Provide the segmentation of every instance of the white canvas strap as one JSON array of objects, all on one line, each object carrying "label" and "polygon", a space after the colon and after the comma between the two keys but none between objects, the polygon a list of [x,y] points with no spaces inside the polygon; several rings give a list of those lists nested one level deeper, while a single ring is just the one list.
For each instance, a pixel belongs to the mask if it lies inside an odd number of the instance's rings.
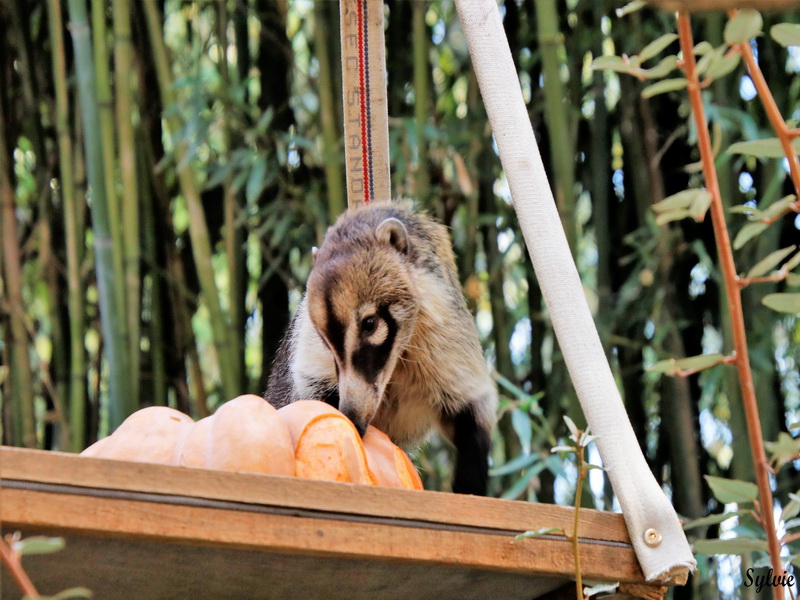
[{"label": "white canvas strap", "polygon": [[600,436],[596,443],[624,516],[631,539],[643,572],[648,581],[673,579],[679,583],[696,564],[674,509],[652,475],[640,450],[596,330],[556,207],[529,119],[496,0],[456,0],[456,5],[482,95],[524,237],[567,366],[591,432]]}]

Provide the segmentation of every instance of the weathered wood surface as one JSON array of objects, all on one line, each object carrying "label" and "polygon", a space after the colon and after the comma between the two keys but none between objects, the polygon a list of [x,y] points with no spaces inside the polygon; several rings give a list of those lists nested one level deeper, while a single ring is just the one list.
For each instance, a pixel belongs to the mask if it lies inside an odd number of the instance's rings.
[{"label": "weathered wood surface", "polygon": [[[221,580],[202,597],[305,598],[391,598],[393,594],[375,594],[382,584],[393,590],[405,580],[418,598],[536,598],[566,585],[573,574],[572,545],[562,537],[535,538],[514,542],[513,535],[527,529],[562,527],[570,532],[573,512],[566,507],[258,475],[86,458],[65,454],[5,448],[0,450],[0,514],[4,530],[67,536],[70,545],[63,553],[27,559],[34,580],[63,588],[73,585],[95,586],[95,598],[178,598],[186,586],[207,579]],[[644,583],[620,515],[582,509],[580,533],[582,567],[586,579]],[[117,593],[127,576],[136,582],[137,595]],[[262,572],[264,587],[251,593]],[[495,587],[504,594],[486,594]]]}]

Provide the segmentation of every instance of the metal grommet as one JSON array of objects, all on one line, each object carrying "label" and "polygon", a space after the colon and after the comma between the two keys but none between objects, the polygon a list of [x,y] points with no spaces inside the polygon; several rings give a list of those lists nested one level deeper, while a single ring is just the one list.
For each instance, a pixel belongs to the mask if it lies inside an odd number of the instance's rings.
[{"label": "metal grommet", "polygon": [[651,528],[645,531],[644,536],[644,540],[647,545],[651,547],[656,547],[660,544],[662,540],[662,536],[660,532],[655,529]]}]

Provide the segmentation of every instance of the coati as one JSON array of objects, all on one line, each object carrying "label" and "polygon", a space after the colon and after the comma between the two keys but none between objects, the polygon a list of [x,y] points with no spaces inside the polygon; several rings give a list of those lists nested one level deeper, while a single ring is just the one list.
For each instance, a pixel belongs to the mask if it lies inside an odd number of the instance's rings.
[{"label": "coati", "polygon": [[435,425],[452,441],[458,453],[452,487],[454,492],[486,495],[490,433],[495,421],[498,394],[484,362],[474,322],[463,297],[446,227],[400,203],[372,203],[344,213],[327,232],[320,248],[314,251],[314,263],[304,296],[277,355],[265,396],[276,408],[300,399],[321,399],[340,409],[363,435],[369,423],[385,432],[396,444],[407,447],[420,442]]}]

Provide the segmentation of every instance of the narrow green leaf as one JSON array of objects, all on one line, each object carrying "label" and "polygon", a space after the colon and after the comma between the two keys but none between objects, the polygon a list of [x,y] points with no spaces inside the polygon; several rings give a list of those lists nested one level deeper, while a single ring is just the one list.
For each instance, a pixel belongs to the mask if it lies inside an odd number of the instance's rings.
[{"label": "narrow green leaf", "polygon": [[672,195],[652,205],[652,209],[657,213],[661,213],[678,209],[688,209],[700,194],[708,194],[707,190],[695,189],[688,189]]},{"label": "narrow green leaf", "polygon": [[800,314],[800,293],[776,293],[765,296],[762,300],[762,304],[778,312],[790,314]]},{"label": "narrow green leaf", "polygon": [[597,70],[611,70],[617,72],[631,74],[637,71],[637,67],[623,61],[622,57],[616,56],[602,56],[595,58],[592,62],[592,69]]},{"label": "narrow green leaf", "polygon": [[777,217],[785,213],[793,203],[797,197],[793,194],[790,194],[773,203],[763,211],[763,217],[764,219]]},{"label": "narrow green leaf", "polygon": [[519,540],[531,538],[536,537],[540,537],[544,535],[550,535],[555,534],[562,535],[566,537],[564,530],[560,527],[551,527],[547,528],[542,528],[535,530],[530,530],[523,533],[515,536],[514,540]]},{"label": "narrow green leaf", "polygon": [[721,503],[725,504],[730,503],[740,503],[751,502],[758,497],[758,487],[753,483],[739,480],[729,479],[706,475],[704,477],[709,485],[715,498]]},{"label": "narrow green leaf", "polygon": [[712,63],[722,59],[727,48],[724,44],[703,55],[697,62],[696,67],[696,74],[699,76],[703,76]]},{"label": "narrow green leaf", "polygon": [[724,38],[726,43],[731,44],[746,42],[761,33],[763,24],[762,18],[759,12],[753,9],[742,9],[731,19],[726,24],[724,30]]},{"label": "narrow green leaf", "polygon": [[702,221],[710,205],[713,196],[707,190],[701,190],[699,194],[695,197],[689,210],[693,218],[697,221]]},{"label": "narrow green leaf", "polygon": [[688,82],[685,78],[672,78],[670,79],[666,79],[650,85],[645,88],[642,92],[642,96],[645,98],[649,98],[659,94],[682,89],[686,87]]},{"label": "narrow green leaf", "polygon": [[785,47],[792,46],[800,46],[800,24],[788,23],[781,23],[773,26],[770,30],[770,35],[776,42]]},{"label": "narrow green leaf", "polygon": [[537,454],[529,454],[527,455],[521,455],[514,458],[502,465],[489,471],[490,476],[504,476],[526,468],[537,462],[541,457]]},{"label": "narrow green leaf", "polygon": [[703,370],[718,365],[724,360],[724,356],[720,354],[707,354],[679,359],[669,359],[658,362],[646,369],[650,372],[672,374],[686,370]]},{"label": "narrow green leaf", "polygon": [[786,278],[786,282],[789,287],[795,287],[800,286],[800,274],[789,273]]},{"label": "narrow green leaf", "polygon": [[764,214],[760,210],[752,206],[748,205],[735,205],[728,209],[730,213],[739,214],[744,214],[754,219],[759,219],[764,218],[760,215]]},{"label": "narrow green leaf", "polygon": [[784,266],[787,271],[791,271],[800,264],[800,251],[798,251],[793,257],[786,262]]},{"label": "narrow green leaf", "polygon": [[48,554],[62,550],[65,546],[65,540],[62,538],[38,536],[32,536],[18,541],[14,545],[14,549],[22,555],[33,555]]},{"label": "narrow green leaf", "polygon": [[790,530],[800,526],[800,519],[794,518],[785,521],[784,526],[786,530]]},{"label": "narrow green leaf", "polygon": [[265,186],[267,163],[265,160],[259,160],[257,159],[251,170],[247,180],[245,191],[246,198],[248,202],[255,202],[258,198]]},{"label": "narrow green leaf", "polygon": [[693,52],[697,55],[702,56],[713,51],[714,47],[710,43],[706,41],[702,41],[694,46]]},{"label": "narrow green leaf", "polygon": [[93,598],[93,592],[87,588],[81,587],[75,587],[60,592],[52,596],[53,600],[68,600],[78,598]]},{"label": "narrow green leaf", "polygon": [[719,514],[711,515],[693,520],[686,523],[683,526],[684,531],[687,531],[696,528],[714,525],[721,523],[731,518],[735,517],[744,516],[750,512],[746,510],[739,510]]},{"label": "narrow green leaf", "polygon": [[666,76],[677,67],[678,60],[677,56],[672,55],[665,57],[655,66],[649,69],[640,70],[641,75],[648,79],[661,78]]},{"label": "narrow green leaf", "polygon": [[577,438],[579,431],[578,427],[575,424],[573,420],[569,417],[565,415],[563,419],[571,435],[572,436]]},{"label": "narrow green leaf", "polygon": [[637,11],[646,6],[646,2],[643,0],[633,0],[624,6],[620,8],[616,9],[616,16],[620,18],[629,14]]},{"label": "narrow green leaf", "polygon": [[[779,139],[775,137],[734,143],[727,149],[727,153],[749,155],[764,158],[783,158],[785,155]],[[796,153],[800,152],[800,138],[795,138],[792,145]]]},{"label": "narrow green leaf", "polygon": [[786,464],[800,458],[800,438],[794,438],[786,432],[780,432],[777,442],[765,442],[765,446],[771,456],[771,460],[778,470]]},{"label": "narrow green leaf", "polygon": [[705,79],[715,80],[723,77],[734,71],[740,63],[741,56],[738,52],[734,52],[725,55],[717,60],[712,61],[704,75]]},{"label": "narrow green leaf", "polygon": [[743,226],[738,233],[733,243],[733,247],[737,250],[741,248],[751,239],[757,236],[768,228],[768,224],[761,222],[754,222],[752,223],[748,223]]},{"label": "narrow green leaf", "polygon": [[691,211],[687,209],[680,209],[662,213],[656,219],[656,224],[660,226],[670,222],[681,220],[687,218],[689,218],[693,216]]},{"label": "narrow green leaf", "polygon": [[552,448],[551,449],[551,453],[557,453],[561,452],[570,453],[575,453],[577,452],[575,447],[569,446],[556,446]]},{"label": "narrow green leaf", "polygon": [[768,551],[767,541],[748,538],[739,537],[726,540],[715,539],[711,540],[698,540],[694,542],[693,549],[696,554],[711,555],[725,554],[744,555],[754,551]]},{"label": "narrow green leaf", "polygon": [[674,33],[668,33],[663,35],[646,45],[638,55],[642,63],[658,55],[677,39],[678,39],[678,35]]},{"label": "narrow green leaf", "polygon": [[747,274],[747,277],[759,277],[764,275],[771,271],[774,268],[796,249],[795,245],[772,252],[755,265],[750,270]]}]

